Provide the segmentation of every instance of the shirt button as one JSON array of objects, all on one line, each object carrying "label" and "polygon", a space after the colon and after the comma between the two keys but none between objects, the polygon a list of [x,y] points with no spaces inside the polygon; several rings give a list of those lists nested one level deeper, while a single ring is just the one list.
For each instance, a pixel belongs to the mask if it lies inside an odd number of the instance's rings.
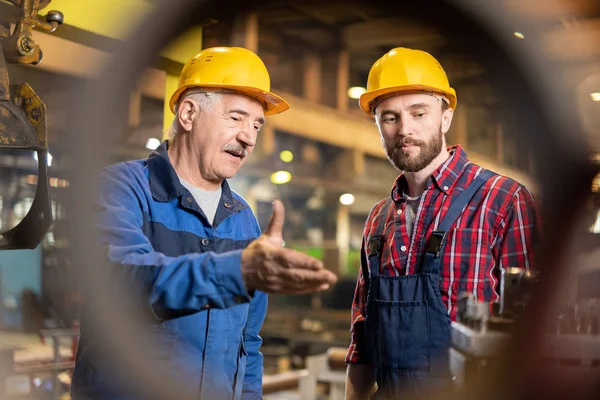
[{"label": "shirt button", "polygon": [[404,246],[400,246],[402,247],[400,248],[402,252],[405,252],[407,250],[406,246],[402,245]]},{"label": "shirt button", "polygon": [[207,304],[203,306],[202,309],[210,309],[210,305],[208,304]]},{"label": "shirt button", "polygon": [[448,191],[449,187],[447,186],[445,186],[443,187],[444,191]]},{"label": "shirt button", "polygon": [[397,212],[398,215],[401,215],[402,214],[402,210],[400,209],[398,209]]},{"label": "shirt button", "polygon": [[205,238],[206,239],[202,239],[201,243],[205,246],[209,244],[209,240]]},{"label": "shirt button", "polygon": [[226,208],[230,208],[233,206],[229,203],[224,203],[224,205]]},{"label": "shirt button", "polygon": [[187,196],[186,201],[191,203],[192,202],[192,198],[190,197],[188,197]]}]

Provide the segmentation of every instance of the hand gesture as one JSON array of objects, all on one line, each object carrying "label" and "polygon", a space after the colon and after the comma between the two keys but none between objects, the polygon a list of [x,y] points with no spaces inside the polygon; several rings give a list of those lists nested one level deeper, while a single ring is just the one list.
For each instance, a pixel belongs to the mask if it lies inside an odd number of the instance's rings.
[{"label": "hand gesture", "polygon": [[337,281],[337,277],[332,272],[325,269],[321,261],[297,251],[282,247],[283,238],[282,233],[285,216],[284,206],[281,201],[277,200],[273,204],[273,212],[268,227],[260,237],[249,245],[242,253],[242,273],[247,290],[257,289],[269,293],[294,294],[304,294],[326,290]]}]

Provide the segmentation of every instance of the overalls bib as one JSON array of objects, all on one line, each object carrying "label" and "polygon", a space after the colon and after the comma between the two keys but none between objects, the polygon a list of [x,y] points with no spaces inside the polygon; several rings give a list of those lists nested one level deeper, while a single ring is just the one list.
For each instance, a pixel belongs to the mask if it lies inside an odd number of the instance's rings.
[{"label": "overalls bib", "polygon": [[[390,276],[380,275],[380,258],[385,218],[382,218],[369,242],[369,257],[370,273],[363,264],[363,276],[368,277],[367,308],[365,323],[367,352],[371,365],[376,368],[376,378],[378,386],[376,399],[398,399],[403,395],[412,399],[416,395],[425,395],[426,391],[433,389],[448,389],[452,381],[449,368],[450,326],[450,318],[447,310],[442,301],[439,285],[440,259],[445,243],[445,234],[461,214],[478,189],[494,174],[484,169],[452,203],[437,229],[432,235],[427,245],[420,272],[411,275],[399,276]],[[382,208],[381,215],[386,216],[392,202],[391,197]]]}]

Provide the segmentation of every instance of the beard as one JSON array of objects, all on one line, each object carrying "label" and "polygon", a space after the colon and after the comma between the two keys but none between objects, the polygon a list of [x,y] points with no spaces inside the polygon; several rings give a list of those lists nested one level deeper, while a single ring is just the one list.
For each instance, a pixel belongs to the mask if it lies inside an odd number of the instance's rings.
[{"label": "beard", "polygon": [[[397,170],[405,172],[416,172],[420,171],[426,167],[441,153],[443,144],[443,134],[440,127],[437,133],[431,137],[428,141],[421,141],[408,136],[400,136],[395,140],[384,144],[387,157],[390,162]],[[408,145],[417,146],[421,149],[416,156],[411,156],[411,154],[403,150],[401,146]]]}]

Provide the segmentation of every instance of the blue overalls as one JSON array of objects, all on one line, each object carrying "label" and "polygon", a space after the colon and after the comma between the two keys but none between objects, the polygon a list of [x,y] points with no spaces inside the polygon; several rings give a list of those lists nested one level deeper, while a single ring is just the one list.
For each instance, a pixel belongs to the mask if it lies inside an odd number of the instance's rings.
[{"label": "blue overalls", "polygon": [[[387,276],[379,274],[382,237],[386,218],[382,218],[369,242],[369,256],[370,272],[363,264],[363,276],[368,277],[367,308],[365,323],[367,351],[371,363],[376,369],[376,378],[378,386],[376,399],[394,399],[426,395],[426,391],[449,389],[452,381],[449,367],[450,327],[450,318],[447,310],[442,301],[439,285],[440,262],[445,242],[445,234],[461,214],[479,188],[494,174],[484,169],[452,203],[437,229],[432,235],[427,245],[420,272],[411,275],[399,276]],[[390,197],[382,208],[381,215],[386,216],[392,201]]]}]

